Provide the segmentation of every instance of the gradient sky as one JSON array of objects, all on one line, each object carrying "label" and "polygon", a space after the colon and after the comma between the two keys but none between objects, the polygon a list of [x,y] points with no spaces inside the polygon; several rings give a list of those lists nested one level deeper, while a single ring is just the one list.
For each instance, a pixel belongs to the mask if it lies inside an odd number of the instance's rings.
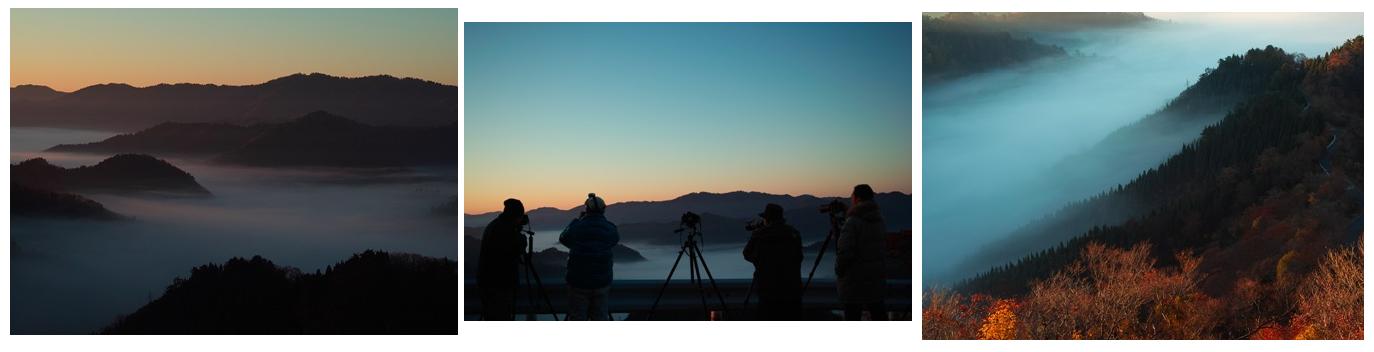
[{"label": "gradient sky", "polygon": [[468,23],[465,34],[465,213],[496,211],[506,197],[522,198],[528,209],[549,206],[566,209],[581,204],[587,192],[596,192],[611,203],[635,200],[663,200],[698,191],[723,192],[743,190],[790,194],[847,195],[854,184],[869,183],[878,191],[912,192],[911,24],[702,24]]},{"label": "gradient sky", "polygon": [[419,78],[452,85],[457,82],[457,11],[453,9],[12,9],[11,14],[11,86],[23,84],[46,85],[63,92],[101,83],[125,83],[137,86],[171,83],[255,84],[294,73],[316,72],[349,77],[383,74]]}]

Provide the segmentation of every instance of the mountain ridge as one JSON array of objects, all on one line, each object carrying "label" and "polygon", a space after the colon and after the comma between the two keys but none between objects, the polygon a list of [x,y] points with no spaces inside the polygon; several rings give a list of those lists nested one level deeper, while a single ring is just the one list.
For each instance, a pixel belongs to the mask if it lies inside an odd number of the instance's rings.
[{"label": "mountain ridge", "polygon": [[377,125],[418,126],[437,126],[457,122],[457,87],[419,79],[381,75],[350,77],[314,73],[288,75],[257,84],[233,85],[182,83],[162,83],[141,88],[121,83],[96,84],[48,99],[16,99],[33,95],[39,86],[18,86],[11,89],[13,126],[59,127],[108,130],[124,132],[163,122],[201,122],[242,123],[279,121],[317,110],[326,110],[353,117],[361,122]]},{"label": "mountain ridge", "polygon": [[56,145],[46,151],[104,154],[117,153],[141,153],[202,158],[218,163],[253,166],[312,166],[365,168],[457,164],[457,126],[453,124],[437,127],[375,126],[323,111],[315,111],[285,122],[277,123],[258,123],[246,126],[222,123],[198,123],[164,122],[136,132],[117,135],[98,142]]}]

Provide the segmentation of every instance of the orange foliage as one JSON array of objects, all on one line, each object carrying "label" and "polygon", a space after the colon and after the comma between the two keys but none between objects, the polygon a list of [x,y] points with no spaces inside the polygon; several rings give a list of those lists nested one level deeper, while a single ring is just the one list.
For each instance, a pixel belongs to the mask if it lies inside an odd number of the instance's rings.
[{"label": "orange foliage", "polygon": [[1016,338],[1016,328],[1017,320],[1015,310],[1019,305],[1016,301],[1009,299],[1000,299],[993,303],[989,313],[979,331],[979,339],[988,340],[1004,340]]},{"label": "orange foliage", "polygon": [[1321,264],[1307,279],[1299,294],[1299,311],[1292,325],[1305,325],[1295,337],[1301,337],[1307,339],[1363,339],[1363,244],[1363,240],[1352,247],[1339,248],[1328,252]]}]

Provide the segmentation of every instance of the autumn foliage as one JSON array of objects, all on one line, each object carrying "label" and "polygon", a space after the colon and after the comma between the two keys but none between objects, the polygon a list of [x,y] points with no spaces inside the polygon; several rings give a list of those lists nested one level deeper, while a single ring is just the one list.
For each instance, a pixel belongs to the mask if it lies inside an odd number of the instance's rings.
[{"label": "autumn foliage", "polygon": [[1084,250],[1080,259],[1049,279],[1034,284],[1029,294],[1023,297],[998,299],[978,294],[967,296],[945,291],[926,292],[923,315],[924,337],[928,339],[1210,339],[1233,338],[1274,339],[1362,339],[1362,245],[1331,250],[1315,271],[1305,277],[1295,297],[1297,303],[1289,316],[1269,321],[1253,318],[1263,285],[1252,280],[1242,280],[1235,291],[1235,301],[1225,302],[1199,291],[1199,259],[1186,253],[1176,254],[1176,266],[1162,267],[1150,256],[1151,244],[1142,243],[1125,250],[1093,243]]},{"label": "autumn foliage", "polygon": [[[1101,224],[1041,251],[976,274],[947,290],[929,290],[923,295],[923,338],[937,339],[1363,339],[1363,98],[1363,38],[1358,36],[1325,56],[1306,59],[1269,48],[1251,53],[1282,56],[1281,68],[1262,75],[1265,93],[1251,97],[1160,166],[1098,198],[1067,208],[1030,230],[1064,233],[1079,219]],[[1124,199],[1145,210],[1124,219],[1093,217],[1113,199]],[[1208,78],[1220,79],[1214,71]]]}]

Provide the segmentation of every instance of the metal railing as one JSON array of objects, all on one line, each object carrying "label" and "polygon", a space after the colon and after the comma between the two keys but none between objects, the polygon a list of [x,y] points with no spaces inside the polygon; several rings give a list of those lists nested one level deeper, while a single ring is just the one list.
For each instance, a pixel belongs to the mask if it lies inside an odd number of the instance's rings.
[{"label": "metal railing", "polygon": [[[645,312],[649,310],[663,285],[663,280],[614,280],[608,295],[610,313],[626,313]],[[700,291],[686,279],[670,281],[656,311],[698,311],[702,309]],[[842,308],[838,300],[835,280],[816,278],[803,296],[803,310],[838,310]],[[756,291],[747,308],[744,304],[752,279],[717,279],[716,283],[731,311],[753,309],[758,300]],[[912,311],[912,285],[910,279],[887,280],[888,290],[885,303],[890,311]],[[543,281],[555,311],[560,314],[567,311],[567,289],[560,277]],[[465,280],[465,315],[472,317],[480,315],[482,308],[475,279]],[[548,308],[542,299],[535,299],[536,305],[531,305],[527,290],[521,290],[516,297],[516,313],[521,315],[530,313],[549,314]],[[712,293],[706,302],[715,310],[719,310],[719,302]]]}]

